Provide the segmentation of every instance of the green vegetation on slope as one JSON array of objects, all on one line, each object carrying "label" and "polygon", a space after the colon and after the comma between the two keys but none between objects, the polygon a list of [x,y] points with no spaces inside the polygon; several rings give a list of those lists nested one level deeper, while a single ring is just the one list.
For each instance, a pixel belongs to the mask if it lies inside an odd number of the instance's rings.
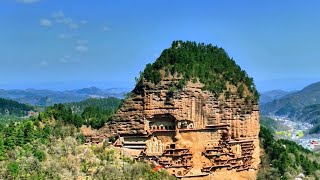
[{"label": "green vegetation on slope", "polygon": [[262,126],[259,134],[261,146],[265,149],[265,154],[261,158],[262,166],[259,171],[258,179],[293,179],[299,175],[297,174],[303,173],[309,177],[320,178],[320,158],[319,154],[315,154],[299,145],[294,142],[287,140],[275,140],[273,136],[272,131]]},{"label": "green vegetation on slope", "polygon": [[292,93],[289,94],[281,98],[268,103],[261,106],[261,110],[262,114],[273,114],[277,115],[282,116],[286,115],[292,118],[296,118],[296,116],[300,114],[297,112],[306,107],[311,105],[320,104],[320,82],[309,85],[300,91],[299,91]]},{"label": "green vegetation on slope", "polygon": [[31,106],[24,104],[11,100],[0,98],[0,114],[3,115],[11,115],[20,117],[25,116],[27,111],[31,111],[35,109]]},{"label": "green vegetation on slope", "polygon": [[79,123],[76,117],[80,115],[72,114],[71,110],[60,104],[49,108],[38,117],[25,120],[19,123],[11,123],[4,126],[0,124],[0,179],[81,179],[113,179],[117,180],[130,179],[146,179],[150,180],[165,179],[175,179],[162,171],[158,172],[154,172],[149,165],[135,162],[133,159],[126,157],[114,148],[108,146],[107,141],[101,146],[89,146],[83,144],[84,138],[77,127]]},{"label": "green vegetation on slope", "polygon": [[115,110],[113,109],[94,107],[96,106],[91,106],[85,107],[82,113],[81,114],[75,113],[73,112],[71,108],[69,108],[62,104],[56,104],[53,106],[49,107],[42,113],[40,113],[39,118],[39,120],[52,118],[56,120],[62,121],[63,123],[75,125],[78,128],[82,126],[83,125],[91,126],[93,128],[98,129],[102,127],[105,123],[111,120],[111,118],[114,114]]},{"label": "green vegetation on slope", "polygon": [[11,100],[0,98],[0,124],[5,125],[3,124],[8,124],[11,122],[20,122],[22,119],[22,117],[26,116],[28,111],[35,111],[34,107]]},{"label": "green vegetation on slope", "polygon": [[313,124],[314,126],[311,130],[310,128],[309,134],[311,134],[320,133],[320,104],[316,104],[312,105],[306,106],[302,108],[295,111],[295,113],[294,118],[298,120],[303,122],[307,122]]},{"label": "green vegetation on slope", "polygon": [[8,124],[12,122],[19,122],[23,120],[23,118],[17,116],[11,115],[0,115],[0,123],[1,125]]},{"label": "green vegetation on slope", "polygon": [[303,122],[307,122],[313,124],[314,126],[309,133],[312,134],[316,133],[320,133],[320,82],[309,85],[302,90],[297,92],[291,93],[281,98],[265,104],[261,104],[261,113],[266,115],[273,114],[280,116],[288,116],[290,119]]},{"label": "green vegetation on slope", "polygon": [[251,93],[246,96],[256,102],[258,102],[259,95],[256,89],[252,78],[248,77],[247,73],[238,66],[233,59],[229,57],[227,53],[223,49],[216,46],[201,44],[196,44],[195,42],[185,41],[187,42],[179,41],[174,41],[170,49],[165,49],[157,60],[152,64],[147,64],[145,70],[140,74],[140,78],[136,80],[141,84],[144,79],[155,84],[158,84],[164,76],[177,75],[182,78],[178,84],[173,85],[180,89],[183,88],[188,80],[196,81],[198,80],[205,85],[204,89],[213,92],[217,97],[222,93],[226,93],[226,97],[228,97],[227,84],[233,85],[238,87],[238,94],[243,97],[245,89],[246,90]]},{"label": "green vegetation on slope", "polygon": [[319,123],[315,125],[309,130],[309,134],[316,134],[320,133],[320,123]]},{"label": "green vegetation on slope", "polygon": [[112,97],[108,97],[110,98],[98,98],[100,99],[95,98],[91,98],[80,102],[75,102],[63,104],[68,108],[71,108],[74,113],[83,113],[84,110],[89,107],[94,107],[98,108],[103,111],[113,111],[113,112],[117,110],[122,102],[122,100],[118,98]]},{"label": "green vegetation on slope", "polygon": [[266,127],[272,131],[273,132],[277,131],[281,131],[288,130],[288,127],[284,125],[269,117],[262,115],[260,115],[260,124]]}]

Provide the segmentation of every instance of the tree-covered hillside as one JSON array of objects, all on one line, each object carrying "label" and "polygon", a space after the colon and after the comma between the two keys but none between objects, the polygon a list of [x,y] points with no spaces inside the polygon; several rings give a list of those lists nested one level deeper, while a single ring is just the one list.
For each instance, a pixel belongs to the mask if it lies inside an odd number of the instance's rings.
[{"label": "tree-covered hillside", "polygon": [[259,95],[256,89],[252,78],[249,77],[245,71],[240,68],[235,62],[222,48],[208,44],[208,45],[187,41],[186,42],[180,41],[174,41],[169,49],[165,49],[157,60],[152,64],[147,64],[145,69],[137,80],[139,85],[145,80],[157,84],[161,81],[162,78],[170,76],[178,76],[182,78],[178,84],[172,84],[180,89],[184,87],[189,80],[195,81],[199,81],[205,85],[204,89],[212,92],[218,96],[222,93],[225,93],[225,97],[228,97],[228,85],[233,85],[239,89],[237,91],[240,96],[244,96],[257,102],[259,97]]},{"label": "tree-covered hillside", "polygon": [[259,118],[260,125],[261,125],[268,128],[269,129],[273,132],[278,131],[288,130],[289,128],[283,124],[269,117],[262,115],[260,115],[260,120]]},{"label": "tree-covered hillside", "polygon": [[40,113],[39,118],[42,119],[46,119],[51,118],[56,119],[63,122],[67,124],[72,124],[76,126],[78,128],[84,125],[89,126],[90,126],[95,129],[101,128],[106,122],[110,121],[115,112],[115,110],[113,109],[109,109],[105,110],[100,108],[101,107],[91,106],[85,107],[83,111],[80,112],[82,113],[77,112],[73,112],[71,108],[66,106],[62,104],[56,104],[53,106],[49,107],[42,113]]},{"label": "tree-covered hillside", "polygon": [[0,98],[0,115],[8,115],[17,116],[22,117],[20,116],[25,116],[27,111],[31,111],[34,110],[34,107],[11,100]]},{"label": "tree-covered hillside", "polygon": [[102,145],[96,146],[85,145],[83,136],[78,128],[83,121],[82,117],[76,114],[72,113],[71,109],[60,104],[49,108],[39,116],[16,123],[11,122],[9,125],[0,125],[0,179],[6,179],[10,180],[21,179],[35,179],[39,180],[46,179],[52,179],[56,180],[63,179],[113,179],[117,180],[130,179],[153,180],[163,179],[165,180],[176,179],[163,171],[154,172],[151,166],[143,163],[139,163],[131,158],[127,157],[118,150],[109,145],[108,140]]},{"label": "tree-covered hillside", "polygon": [[281,98],[265,104],[261,104],[261,113],[267,115],[271,115],[286,116],[293,120],[310,123],[315,126],[310,131],[311,134],[320,132],[320,82],[309,85],[300,91],[291,93]]},{"label": "tree-covered hillside", "polygon": [[297,120],[310,123],[314,125],[313,128],[310,129],[309,134],[313,134],[320,133],[320,104],[316,104],[312,105],[306,106],[300,109],[298,109],[289,117],[292,117]]},{"label": "tree-covered hillside", "polygon": [[86,108],[91,107],[95,107],[100,109],[103,111],[116,111],[119,107],[122,101],[121,99],[114,97],[111,97],[107,98],[92,98],[79,102],[75,102],[63,104],[68,108],[70,108],[76,113],[82,113]]},{"label": "tree-covered hillside", "polygon": [[299,91],[291,93],[281,98],[268,103],[262,105],[261,108],[261,112],[264,114],[273,114],[281,116],[288,116],[292,118],[296,117],[298,111],[307,106],[318,104],[320,104],[320,82],[309,85],[300,91]]},{"label": "tree-covered hillside", "polygon": [[261,155],[261,167],[259,171],[258,178],[260,180],[268,179],[271,180],[286,179],[284,180],[294,179],[300,175],[301,173],[309,179],[320,179],[320,155],[314,153],[291,141],[281,139],[276,141],[273,136],[272,131],[265,127],[261,125],[260,136],[259,134],[261,146],[264,150],[265,153]]},{"label": "tree-covered hillside", "polygon": [[[109,97],[111,98],[105,98],[97,99],[93,98],[89,99],[79,102],[69,103],[62,105],[58,105],[62,107],[59,107],[65,110],[63,111],[69,113],[73,113],[78,125],[77,126],[85,125],[90,126],[97,129],[101,127],[107,122],[109,121],[119,107],[122,102],[122,100],[114,97]],[[58,106],[56,104],[53,108],[57,107]],[[62,119],[66,119],[63,116]],[[69,121],[73,121],[75,120],[71,120]]]}]

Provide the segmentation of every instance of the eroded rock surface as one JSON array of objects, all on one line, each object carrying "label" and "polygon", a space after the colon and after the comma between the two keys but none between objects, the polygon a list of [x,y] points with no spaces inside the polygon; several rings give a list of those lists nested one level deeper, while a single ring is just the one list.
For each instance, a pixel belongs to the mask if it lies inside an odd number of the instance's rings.
[{"label": "eroded rock surface", "polygon": [[238,96],[235,92],[231,92],[229,99],[222,97],[217,98],[210,92],[202,90],[203,85],[200,83],[194,83],[188,82],[185,88],[178,90],[172,88],[171,84],[180,79],[164,79],[157,85],[146,82],[136,88],[118,111],[111,123],[99,132],[117,135],[119,138],[115,144],[124,149],[134,150],[138,155],[134,158],[152,163],[165,169],[170,173],[181,178],[201,178],[206,179],[218,175],[222,177],[221,173],[239,172],[246,170],[254,172],[258,169],[259,159],[259,142],[258,138],[259,130],[259,112],[258,105]]}]

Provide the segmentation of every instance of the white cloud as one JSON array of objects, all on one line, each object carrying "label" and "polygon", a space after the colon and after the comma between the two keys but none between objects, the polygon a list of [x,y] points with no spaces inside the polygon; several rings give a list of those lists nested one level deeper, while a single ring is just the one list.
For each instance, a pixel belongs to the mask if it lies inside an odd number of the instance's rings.
[{"label": "white cloud", "polygon": [[40,65],[45,66],[49,65],[47,64],[49,63],[45,60],[44,60],[40,62]]},{"label": "white cloud", "polygon": [[17,0],[18,2],[26,4],[30,4],[35,3],[41,1],[39,0]]},{"label": "white cloud", "polygon": [[87,21],[86,20],[82,20],[79,22],[83,25],[86,25],[87,23]]},{"label": "white cloud", "polygon": [[72,34],[65,33],[61,33],[57,35],[57,38],[60,39],[64,40],[67,39],[72,39],[76,37],[75,35],[71,33]]},{"label": "white cloud", "polygon": [[41,19],[40,21],[40,25],[44,27],[51,27],[52,26],[52,22],[48,19]]},{"label": "white cloud", "polygon": [[70,35],[62,33],[63,34],[58,34],[57,38],[58,37],[60,39],[66,39],[70,38]]},{"label": "white cloud", "polygon": [[52,13],[52,17],[54,21],[55,22],[60,24],[64,24],[69,28],[74,30],[79,28],[81,24],[82,25],[86,25],[87,23],[87,21],[86,20],[82,20],[78,22],[75,22],[72,18],[65,16],[64,12],[62,11],[57,11]]},{"label": "white cloud", "polygon": [[64,18],[64,13],[61,11],[56,11],[58,12],[54,12],[52,15],[53,18],[58,19]]},{"label": "white cloud", "polygon": [[64,58],[62,58],[61,57],[60,62],[66,64],[64,63],[68,63],[68,60]]},{"label": "white cloud", "polygon": [[102,30],[105,31],[110,31],[112,29],[107,26],[104,26]]},{"label": "white cloud", "polygon": [[71,57],[68,55],[65,56],[61,58],[60,57],[60,62],[66,64],[64,63],[68,63]]},{"label": "white cloud", "polygon": [[52,17],[55,21],[55,22],[64,24],[69,25],[73,23],[73,22],[72,18],[68,17],[65,16],[64,12],[60,11],[59,11],[52,13]]},{"label": "white cloud", "polygon": [[72,29],[77,29],[79,27],[78,24],[74,23],[70,23],[72,24],[69,24],[69,28]]},{"label": "white cloud", "polygon": [[67,17],[62,19],[62,23],[66,24],[70,24],[74,21],[70,18]]},{"label": "white cloud", "polygon": [[76,43],[80,45],[83,45],[88,44],[88,40],[77,40]]},{"label": "white cloud", "polygon": [[89,50],[87,46],[85,45],[79,45],[75,47],[75,50],[81,53],[84,53],[88,51]]}]

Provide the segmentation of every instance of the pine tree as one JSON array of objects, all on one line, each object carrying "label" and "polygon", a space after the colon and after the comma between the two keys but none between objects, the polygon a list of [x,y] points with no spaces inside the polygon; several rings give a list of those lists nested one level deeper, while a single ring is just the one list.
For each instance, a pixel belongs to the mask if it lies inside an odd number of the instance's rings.
[{"label": "pine tree", "polygon": [[4,141],[4,137],[2,133],[0,133],[0,161],[4,160],[5,158],[5,152]]},{"label": "pine tree", "polygon": [[32,121],[28,121],[25,125],[24,130],[25,138],[25,142],[27,143],[32,141],[34,137],[34,128],[33,123]]},{"label": "pine tree", "polygon": [[12,133],[6,138],[5,145],[8,149],[14,149],[14,146],[15,148],[17,142],[16,141],[17,133],[18,132],[13,129]]},{"label": "pine tree", "polygon": [[46,124],[43,129],[42,133],[42,137],[46,139],[49,138],[50,134],[51,134],[51,130],[50,126]]},{"label": "pine tree", "polygon": [[24,142],[25,137],[24,130],[23,132],[22,127],[16,129],[17,133],[17,139],[16,137],[17,142],[16,145],[20,146],[24,145],[25,141]]}]

